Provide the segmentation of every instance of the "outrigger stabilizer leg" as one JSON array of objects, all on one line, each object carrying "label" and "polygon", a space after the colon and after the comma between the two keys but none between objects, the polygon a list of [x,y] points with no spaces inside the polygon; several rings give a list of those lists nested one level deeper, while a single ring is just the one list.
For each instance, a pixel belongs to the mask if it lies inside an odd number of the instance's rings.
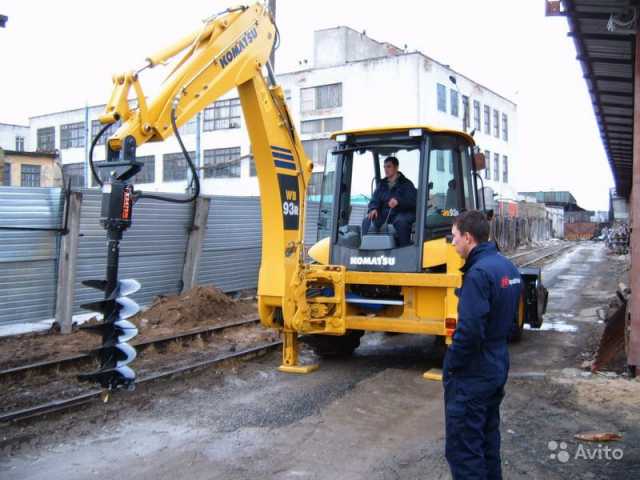
[{"label": "outrigger stabilizer leg", "polygon": [[317,370],[319,366],[317,364],[311,365],[299,365],[299,344],[297,331],[285,329],[282,333],[283,342],[282,363],[278,370],[287,373],[306,374]]}]

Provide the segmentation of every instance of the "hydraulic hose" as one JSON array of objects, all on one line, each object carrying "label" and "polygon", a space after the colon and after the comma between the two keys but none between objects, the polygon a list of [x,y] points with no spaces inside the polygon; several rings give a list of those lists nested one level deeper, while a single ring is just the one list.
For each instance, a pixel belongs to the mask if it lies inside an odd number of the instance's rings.
[{"label": "hydraulic hose", "polygon": [[93,160],[93,154],[95,146],[101,137],[104,133],[112,124],[107,124],[103,127],[102,127],[96,136],[92,141],[89,154],[89,163],[92,174],[94,179],[99,186],[102,187],[103,183],[98,174],[95,167]]},{"label": "hydraulic hose", "polygon": [[188,164],[192,174],[192,180],[190,186],[194,184],[194,191],[192,196],[187,199],[179,199],[146,193],[139,191],[135,191],[136,199],[143,198],[148,198],[173,203],[189,203],[194,202],[200,193],[200,183],[197,170],[181,138],[176,124],[175,105],[174,105],[171,112],[171,123],[175,135],[181,148],[183,154]]}]

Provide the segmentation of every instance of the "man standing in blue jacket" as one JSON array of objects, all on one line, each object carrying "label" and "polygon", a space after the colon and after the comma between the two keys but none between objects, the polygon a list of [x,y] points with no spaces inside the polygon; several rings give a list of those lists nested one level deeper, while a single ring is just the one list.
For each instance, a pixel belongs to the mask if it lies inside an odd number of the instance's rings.
[{"label": "man standing in blue jacket", "polygon": [[498,252],[494,243],[489,241],[489,223],[483,213],[474,210],[465,212],[456,217],[452,228],[453,244],[458,254],[465,259],[462,287],[458,291],[458,320],[452,343],[446,351],[443,368],[446,432],[445,455],[450,467],[454,480],[484,479],[501,479],[500,436],[500,419],[499,408],[502,401],[509,368],[508,339],[516,318],[521,291],[521,278],[518,270],[510,261]]},{"label": "man standing in blue jacket", "polygon": [[384,161],[385,178],[379,183],[368,206],[368,213],[362,223],[362,234],[366,235],[371,227],[372,223],[377,231],[386,222],[394,226],[396,233],[398,247],[410,245],[411,227],[416,220],[416,209],[417,191],[411,180],[407,179],[399,170],[399,160],[395,157],[389,156]]}]

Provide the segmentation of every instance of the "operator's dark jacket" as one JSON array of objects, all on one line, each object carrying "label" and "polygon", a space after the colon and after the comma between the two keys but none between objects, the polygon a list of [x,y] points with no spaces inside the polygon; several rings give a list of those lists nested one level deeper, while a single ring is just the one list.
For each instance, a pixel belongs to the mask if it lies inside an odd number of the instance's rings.
[{"label": "operator's dark jacket", "polygon": [[463,285],[457,292],[459,298],[458,321],[452,344],[446,351],[443,376],[454,375],[460,377],[482,377],[504,382],[509,368],[509,360],[507,342],[516,316],[521,290],[521,278],[518,270],[511,262],[498,252],[493,242],[484,242],[474,247],[462,268],[463,276]]},{"label": "operator's dark jacket", "polygon": [[368,206],[368,212],[376,208],[383,221],[385,219],[389,209],[388,203],[391,198],[396,198],[398,205],[393,210],[392,216],[396,213],[416,213],[417,192],[414,184],[400,172],[398,172],[398,177],[394,186],[390,190],[388,178],[384,178],[378,185]]}]

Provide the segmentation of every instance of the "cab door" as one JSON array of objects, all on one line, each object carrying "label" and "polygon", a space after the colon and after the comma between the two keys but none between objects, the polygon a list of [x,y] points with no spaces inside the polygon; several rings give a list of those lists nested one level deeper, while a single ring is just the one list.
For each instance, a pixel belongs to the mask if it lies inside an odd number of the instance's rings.
[{"label": "cab door", "polygon": [[429,159],[427,204],[425,221],[426,227],[425,241],[445,237],[451,233],[451,227],[456,216],[463,211],[475,208],[475,201],[473,193],[472,169],[467,146],[459,137],[450,135],[434,135],[429,155]]},{"label": "cab door", "polygon": [[321,187],[321,194],[320,198],[317,235],[316,241],[332,235],[332,222],[334,217],[335,199],[337,160],[337,155],[329,151],[326,158]]}]

